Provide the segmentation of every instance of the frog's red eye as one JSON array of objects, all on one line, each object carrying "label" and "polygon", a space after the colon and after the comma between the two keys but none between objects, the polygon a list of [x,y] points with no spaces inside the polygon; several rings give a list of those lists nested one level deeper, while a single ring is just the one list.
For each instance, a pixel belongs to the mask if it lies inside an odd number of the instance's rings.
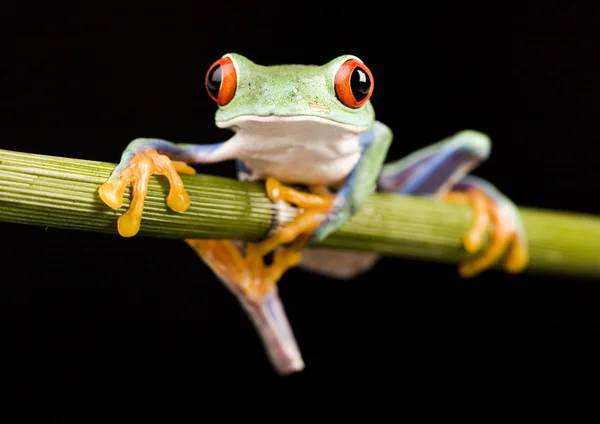
[{"label": "frog's red eye", "polygon": [[223,57],[212,64],[206,75],[205,84],[208,94],[218,105],[223,106],[230,102],[234,95],[237,83],[237,77],[234,65],[229,57]]},{"label": "frog's red eye", "polygon": [[338,99],[346,106],[352,108],[358,108],[365,104],[372,95],[374,84],[372,75],[369,69],[361,62],[355,59],[351,59],[342,64],[335,77],[335,89]]}]

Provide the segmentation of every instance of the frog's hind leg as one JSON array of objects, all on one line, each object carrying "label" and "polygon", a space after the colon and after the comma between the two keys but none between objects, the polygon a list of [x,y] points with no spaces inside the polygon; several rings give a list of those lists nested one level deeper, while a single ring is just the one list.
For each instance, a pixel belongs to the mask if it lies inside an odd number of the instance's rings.
[{"label": "frog's hind leg", "polygon": [[[516,206],[505,196],[491,184],[481,179],[466,175],[489,155],[491,143],[487,135],[474,131],[462,131],[453,136],[418,151],[400,160],[384,166],[378,180],[378,187],[380,191],[426,196],[434,196],[449,202],[467,203],[473,207],[474,219],[471,229],[466,233],[463,240],[465,248],[469,253],[479,253],[479,255],[460,264],[459,272],[462,277],[472,277],[489,268],[504,257],[504,270],[513,273],[520,272],[527,266],[528,260],[527,238]],[[489,244],[484,250],[485,234],[491,230],[491,239]]]},{"label": "frog's hind leg", "polygon": [[[257,270],[250,267],[244,251],[243,243],[229,240],[204,240],[188,239],[186,241],[232,293],[234,294],[253,323],[262,340],[269,358],[274,367],[279,374],[284,375],[303,370],[304,363],[296,341],[278,294],[277,288],[273,284],[281,275],[278,268],[265,268]],[[264,293],[260,289],[262,281],[273,281],[269,284],[270,289]]]},{"label": "frog's hind leg", "polygon": [[[322,194],[303,193],[281,185],[275,179],[268,179],[266,183],[267,191],[271,200],[285,200],[293,203],[303,209],[293,222],[280,229],[272,236],[261,242],[244,244],[225,240],[185,240],[189,244],[238,299],[258,330],[270,359],[277,372],[284,375],[303,370],[304,364],[300,352],[279,298],[276,284],[288,269],[298,265],[302,256],[302,249],[307,243],[313,231],[325,219],[331,205],[331,195],[320,188],[312,187],[313,191],[318,191]],[[270,264],[265,263],[267,255],[272,255]]]}]

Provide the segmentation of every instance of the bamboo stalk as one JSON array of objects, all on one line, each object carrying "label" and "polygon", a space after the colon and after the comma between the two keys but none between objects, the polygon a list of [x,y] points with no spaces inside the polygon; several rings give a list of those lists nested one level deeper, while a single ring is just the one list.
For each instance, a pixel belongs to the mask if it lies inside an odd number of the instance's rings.
[{"label": "bamboo stalk", "polygon": [[[4,222],[108,233],[117,233],[116,220],[127,209],[130,199],[127,193],[124,206],[116,211],[107,207],[98,196],[97,189],[109,176],[116,164],[0,150],[0,221]],[[472,212],[469,207],[424,198],[375,193],[347,224],[320,244],[325,247],[374,251],[387,255],[450,263],[455,263],[469,256],[462,248],[461,238],[471,225]],[[139,236],[174,238],[213,238],[257,240],[265,236],[273,224],[274,210],[284,224],[292,220],[297,212],[294,207],[274,206],[266,196],[262,183],[242,182],[227,178],[205,175],[183,176],[183,180],[192,202],[190,209],[183,213],[172,212],[164,203],[169,184],[163,179],[152,176]],[[566,212],[520,208],[530,244],[531,263],[526,271],[600,278],[600,217]]]}]

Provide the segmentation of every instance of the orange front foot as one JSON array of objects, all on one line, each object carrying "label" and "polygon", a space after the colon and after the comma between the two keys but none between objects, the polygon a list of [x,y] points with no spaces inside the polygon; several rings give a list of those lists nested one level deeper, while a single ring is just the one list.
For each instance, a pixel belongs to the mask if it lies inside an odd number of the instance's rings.
[{"label": "orange front foot", "polygon": [[[463,240],[465,249],[470,253],[482,252],[478,255],[465,261],[459,265],[459,274],[463,277],[468,278],[473,277],[492,266],[504,257],[503,266],[508,273],[519,273],[525,269],[529,261],[529,253],[526,238],[518,224],[516,212],[506,208],[502,209],[496,202],[482,191],[477,189],[472,189],[465,192],[450,192],[444,195],[443,199],[450,202],[470,204],[474,210],[474,220],[471,228],[465,235]],[[481,252],[485,239],[485,234],[491,229],[491,237],[489,245]]]},{"label": "orange front foot", "polygon": [[139,232],[145,198],[147,194],[150,175],[162,175],[168,178],[170,185],[170,190],[167,200],[168,207],[177,212],[182,212],[188,209],[190,205],[189,197],[178,174],[178,173],[195,174],[195,170],[183,162],[171,161],[167,156],[160,154],[154,149],[149,149],[137,153],[133,156],[128,165],[117,177],[106,182],[99,189],[99,194],[103,201],[114,210],[123,205],[123,197],[126,187],[131,183],[133,190],[133,196],[129,210],[118,219],[118,231],[124,237],[132,237]]},{"label": "orange front foot", "polygon": [[[284,186],[272,177],[266,180],[266,191],[271,200],[275,201],[282,200],[292,203],[299,207],[301,211],[293,222],[280,229],[272,236],[260,242],[248,242],[245,246],[245,256],[231,241],[221,240],[186,240],[189,245],[194,248],[220,277],[238,288],[248,297],[258,301],[266,296],[273,288],[287,270],[298,265],[302,257],[302,250],[313,232],[327,216],[332,204],[333,196],[323,187],[310,187],[311,193],[306,193]],[[272,264],[266,264],[264,258],[272,252]]]}]

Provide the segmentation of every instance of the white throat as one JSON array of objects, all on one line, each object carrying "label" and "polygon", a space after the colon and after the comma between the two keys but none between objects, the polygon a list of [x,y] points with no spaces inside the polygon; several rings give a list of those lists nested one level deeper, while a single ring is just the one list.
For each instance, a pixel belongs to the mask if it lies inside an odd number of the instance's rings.
[{"label": "white throat", "polygon": [[324,118],[309,116],[295,116],[291,117],[246,115],[223,122],[217,122],[217,127],[230,128],[237,133],[228,142],[228,150],[238,159],[245,161],[252,170],[254,177],[262,179],[271,176],[285,183],[318,184],[330,185],[338,182],[348,175],[359,160],[361,153],[358,140],[363,127],[338,123]]}]

